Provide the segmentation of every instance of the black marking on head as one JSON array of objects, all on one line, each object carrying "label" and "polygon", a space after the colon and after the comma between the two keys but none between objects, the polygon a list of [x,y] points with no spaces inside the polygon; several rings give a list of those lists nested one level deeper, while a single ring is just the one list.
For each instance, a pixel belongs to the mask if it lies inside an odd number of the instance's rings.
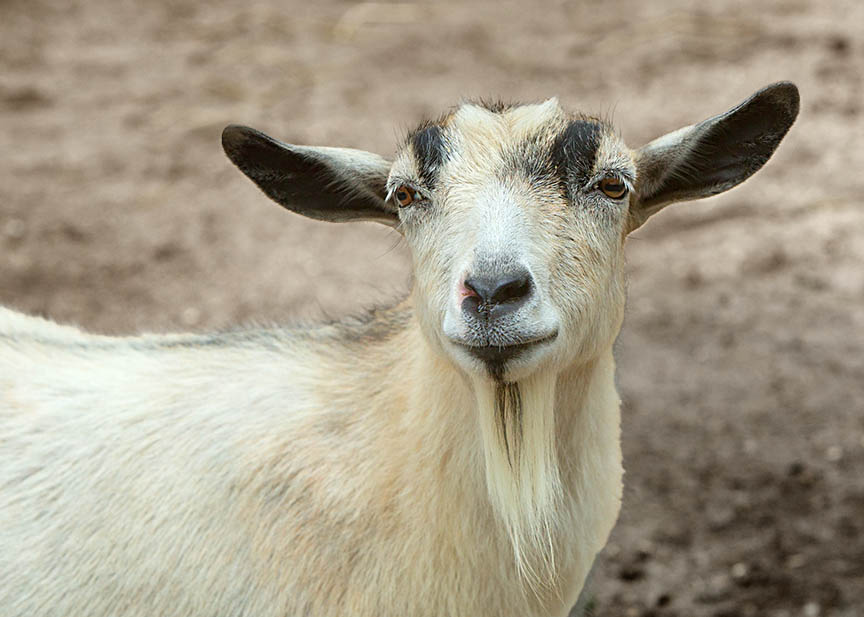
[{"label": "black marking on head", "polygon": [[551,183],[553,187],[558,183],[557,166],[549,146],[553,139],[549,136],[549,131],[541,129],[528,137],[506,152],[503,170],[504,175],[515,173],[527,179],[534,185],[543,185]]},{"label": "black marking on head", "polygon": [[420,178],[425,185],[430,188],[434,187],[440,167],[445,160],[446,154],[446,145],[442,127],[435,123],[425,123],[409,135],[409,141],[415,158],[417,162]]},{"label": "black marking on head", "polygon": [[598,121],[587,118],[583,118],[570,121],[566,127],[556,138],[551,151],[551,161],[562,188],[569,197],[572,185],[587,182],[590,178],[596,161],[596,157],[603,131],[603,125]]},{"label": "black marking on head", "polygon": [[523,431],[522,422],[523,411],[522,406],[521,391],[518,383],[498,381],[495,386],[495,415],[507,458],[511,468],[518,464],[518,460]]},{"label": "black marking on head", "polygon": [[497,114],[502,114],[521,106],[521,103],[507,102],[498,99],[484,100],[483,98],[469,101],[470,104],[477,106]]}]

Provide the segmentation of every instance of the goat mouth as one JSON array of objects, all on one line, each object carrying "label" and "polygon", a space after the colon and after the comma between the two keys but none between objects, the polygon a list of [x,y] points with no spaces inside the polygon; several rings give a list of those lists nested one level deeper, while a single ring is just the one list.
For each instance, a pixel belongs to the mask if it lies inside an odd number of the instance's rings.
[{"label": "goat mouth", "polygon": [[454,341],[458,346],[466,351],[475,358],[492,367],[499,368],[530,349],[552,342],[557,338],[558,332],[556,331],[550,334],[527,340],[519,340],[512,343],[498,344],[481,344],[465,341]]}]

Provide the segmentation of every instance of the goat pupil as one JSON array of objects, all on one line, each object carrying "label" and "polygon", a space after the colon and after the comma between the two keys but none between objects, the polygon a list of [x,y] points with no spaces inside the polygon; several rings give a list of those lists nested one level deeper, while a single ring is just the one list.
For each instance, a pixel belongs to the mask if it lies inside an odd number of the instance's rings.
[{"label": "goat pupil", "polygon": [[401,189],[396,192],[396,197],[398,202],[402,205],[407,205],[411,200],[411,195],[405,190]]},{"label": "goat pupil", "polygon": [[611,179],[606,179],[600,182],[600,188],[604,193],[613,198],[619,198],[623,196],[626,191],[626,187],[622,182]]}]

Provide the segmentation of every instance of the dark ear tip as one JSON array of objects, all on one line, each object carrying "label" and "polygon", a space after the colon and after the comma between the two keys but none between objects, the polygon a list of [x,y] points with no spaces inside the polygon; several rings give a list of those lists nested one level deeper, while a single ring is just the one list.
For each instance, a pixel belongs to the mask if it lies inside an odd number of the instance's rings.
[{"label": "dark ear tip", "polygon": [[257,131],[245,126],[232,124],[227,126],[223,130],[221,139],[223,148],[228,157],[234,160],[234,155],[238,154],[244,146]]},{"label": "dark ear tip", "polygon": [[785,112],[791,123],[797,117],[800,106],[800,96],[798,88],[794,83],[787,81],[781,81],[767,86],[756,93],[753,98],[758,97],[768,101],[781,112]]}]

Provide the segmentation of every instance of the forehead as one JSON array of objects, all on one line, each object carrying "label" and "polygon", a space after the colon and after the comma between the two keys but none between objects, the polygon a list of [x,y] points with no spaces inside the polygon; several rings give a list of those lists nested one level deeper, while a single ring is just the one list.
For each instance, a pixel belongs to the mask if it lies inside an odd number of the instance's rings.
[{"label": "forehead", "polygon": [[563,185],[590,177],[603,167],[611,167],[627,173],[632,165],[629,153],[610,125],[596,118],[566,113],[554,98],[538,104],[510,105],[499,103],[466,103],[440,119],[425,123],[410,133],[401,148],[394,168],[411,174],[430,189],[447,179],[467,181],[489,176],[500,178],[519,176],[533,182],[553,181]]}]

